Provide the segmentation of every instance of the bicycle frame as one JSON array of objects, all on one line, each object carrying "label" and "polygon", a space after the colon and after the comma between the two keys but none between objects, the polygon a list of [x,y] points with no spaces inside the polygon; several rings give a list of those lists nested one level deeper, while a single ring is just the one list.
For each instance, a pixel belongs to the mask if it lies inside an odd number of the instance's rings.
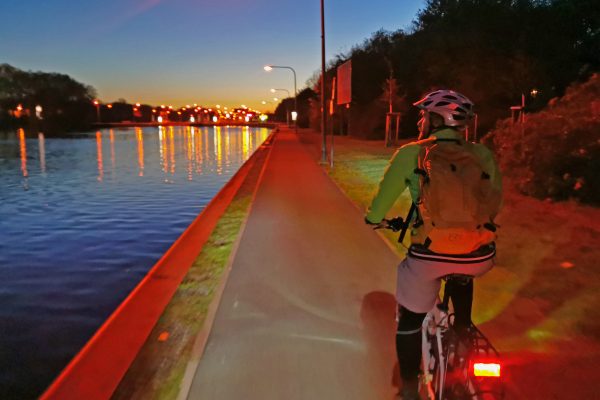
[{"label": "bicycle frame", "polygon": [[471,325],[468,337],[457,339],[456,343],[449,343],[443,339],[454,328],[451,319],[453,315],[448,308],[448,299],[444,298],[444,302],[438,302],[426,316],[422,326],[422,352],[423,374],[422,382],[426,387],[428,399],[433,400],[439,400],[454,399],[447,391],[447,374],[449,370],[449,360],[453,365],[457,361],[459,341],[462,340],[462,344],[467,346],[469,351],[459,362],[462,361],[460,376],[465,392],[463,397],[475,400],[500,399],[504,398],[504,389],[502,383],[498,378],[476,377],[472,375],[473,361],[492,360],[498,362],[499,354],[482,332],[473,325]]},{"label": "bicycle frame", "polygon": [[[449,328],[448,321],[449,313],[441,307],[439,302],[426,316],[423,322],[422,329],[422,355],[424,382],[427,388],[428,396],[431,400],[436,398],[436,391],[439,395],[438,400],[442,400],[443,391],[438,388],[444,388],[446,373],[447,361],[443,353],[443,346],[442,339],[443,335]],[[439,368],[439,372],[436,377],[430,372],[435,368]],[[430,338],[435,338],[435,349],[433,344]],[[437,382],[432,381],[436,378]]]}]

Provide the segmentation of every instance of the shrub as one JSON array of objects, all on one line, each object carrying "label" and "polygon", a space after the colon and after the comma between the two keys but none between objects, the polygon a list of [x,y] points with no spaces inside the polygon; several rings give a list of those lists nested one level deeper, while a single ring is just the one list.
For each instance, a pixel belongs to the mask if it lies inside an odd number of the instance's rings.
[{"label": "shrub", "polygon": [[521,192],[539,198],[550,198],[554,200],[566,200],[572,198],[588,204],[600,205],[600,74],[594,74],[587,82],[572,85],[562,98],[551,100],[546,109],[534,114],[527,114],[525,124],[514,123],[509,119],[499,121],[493,131],[483,139],[486,143],[495,149],[501,168],[505,174],[511,178]]}]

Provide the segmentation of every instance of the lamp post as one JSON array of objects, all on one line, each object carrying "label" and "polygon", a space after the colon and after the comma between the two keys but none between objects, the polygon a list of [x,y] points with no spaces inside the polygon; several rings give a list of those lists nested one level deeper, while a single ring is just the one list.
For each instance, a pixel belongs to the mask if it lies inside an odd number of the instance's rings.
[{"label": "lamp post", "polygon": [[320,5],[321,29],[321,66],[322,70],[321,79],[321,101],[322,121],[321,125],[322,133],[322,163],[327,163],[326,140],[326,103],[325,98],[326,94],[325,83],[326,66],[325,53],[325,25],[324,4],[324,0],[320,0]]},{"label": "lamp post", "polygon": [[[285,91],[287,94],[287,98],[291,97],[290,94],[290,92],[286,89],[278,89],[272,88],[270,89],[271,93],[275,93],[277,91]],[[287,101],[286,103],[286,123],[289,128],[289,109]],[[296,110],[295,110],[296,112],[298,111]]]},{"label": "lamp post", "polygon": [[[264,70],[268,72],[275,68],[284,69],[288,69],[292,71],[294,79],[294,106],[296,113],[297,111],[297,81],[296,74],[295,70],[291,67],[287,66],[286,66],[265,65]],[[298,133],[297,121],[295,124],[295,132]]]}]

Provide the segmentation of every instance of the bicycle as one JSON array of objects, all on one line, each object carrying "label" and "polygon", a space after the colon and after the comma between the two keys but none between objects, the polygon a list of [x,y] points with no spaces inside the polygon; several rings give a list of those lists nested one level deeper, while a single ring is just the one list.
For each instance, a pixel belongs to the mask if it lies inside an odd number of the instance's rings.
[{"label": "bicycle", "polygon": [[[454,314],[450,307],[451,296],[446,289],[449,283],[468,285],[474,276],[455,274],[441,277],[445,282],[442,298],[427,314],[422,325],[422,372],[420,382],[420,392],[425,391],[429,400],[499,400],[504,398],[504,386],[501,376],[500,355],[481,331],[472,322],[467,328],[461,328],[454,325]],[[409,224],[399,217],[389,220],[385,219],[373,229],[385,228],[397,232],[402,230],[399,241],[403,240]]]}]

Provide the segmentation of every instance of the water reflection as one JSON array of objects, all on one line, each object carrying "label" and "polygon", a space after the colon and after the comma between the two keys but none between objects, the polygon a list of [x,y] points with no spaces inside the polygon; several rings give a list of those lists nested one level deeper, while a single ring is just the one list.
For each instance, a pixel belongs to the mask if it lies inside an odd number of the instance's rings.
[{"label": "water reflection", "polygon": [[19,141],[20,154],[21,166],[21,170],[23,177],[27,177],[28,176],[27,165],[27,153],[26,144],[25,133],[23,129],[19,129],[18,131]]},{"label": "water reflection", "polygon": [[111,156],[111,164],[113,172],[113,174],[116,168],[115,151],[114,134],[114,130],[110,128],[109,133],[110,146]]},{"label": "water reflection", "polygon": [[173,176],[175,173],[175,148],[174,133],[174,129],[171,125],[171,127],[169,127],[169,137],[170,145],[169,143],[170,157],[170,166],[171,170],[170,171]]},{"label": "water reflection", "polygon": [[98,171],[98,176],[97,178],[99,182],[103,181],[104,171],[103,163],[102,146],[102,135],[100,131],[97,131],[96,134],[97,159]]},{"label": "water reflection", "polygon": [[248,156],[249,150],[249,143],[250,137],[249,139],[250,134],[249,129],[248,127],[243,127],[242,130],[242,156],[245,160]]},{"label": "water reflection", "polygon": [[222,129],[219,125],[218,127],[214,127],[213,140],[213,145],[215,150],[214,153],[216,158],[217,164],[217,174],[222,174],[222,158],[223,158],[221,145]]},{"label": "water reflection", "polygon": [[192,129],[194,128],[187,126],[185,132],[186,151],[187,163],[187,177],[190,182],[193,178],[193,133]]},{"label": "water reflection", "polygon": [[143,135],[142,128],[137,127],[135,129],[137,144],[138,159],[139,171],[139,176],[144,176],[144,148]]},{"label": "water reflection", "polygon": [[167,147],[167,139],[165,129],[163,126],[159,126],[158,130],[159,136],[159,147],[160,163],[162,167],[162,171],[166,174],[168,170]]},{"label": "water reflection", "polygon": [[[165,174],[169,176],[168,183],[179,173],[187,180],[196,180],[195,175],[211,172],[217,175],[228,173],[233,165],[247,159],[258,145],[265,139],[268,132],[246,127],[213,127],[209,128],[161,126],[156,128],[133,128],[127,131],[110,129],[94,131],[91,135],[93,142],[95,176],[97,181],[104,182],[108,173],[114,179],[133,167],[136,176],[147,177],[150,168],[155,167],[162,172],[164,182]],[[20,129],[16,132],[16,144],[18,148],[20,175],[25,178],[41,174],[45,176],[48,172],[48,137],[41,132],[37,135],[37,140],[28,139],[24,130]],[[89,162],[89,158],[73,160],[79,168]],[[107,151],[109,152],[109,163],[104,159]],[[180,162],[180,171],[176,167]]]},{"label": "water reflection", "polygon": [[40,166],[40,170],[43,175],[45,175],[46,170],[45,151],[45,138],[43,133],[38,133],[38,144],[39,150]]}]

